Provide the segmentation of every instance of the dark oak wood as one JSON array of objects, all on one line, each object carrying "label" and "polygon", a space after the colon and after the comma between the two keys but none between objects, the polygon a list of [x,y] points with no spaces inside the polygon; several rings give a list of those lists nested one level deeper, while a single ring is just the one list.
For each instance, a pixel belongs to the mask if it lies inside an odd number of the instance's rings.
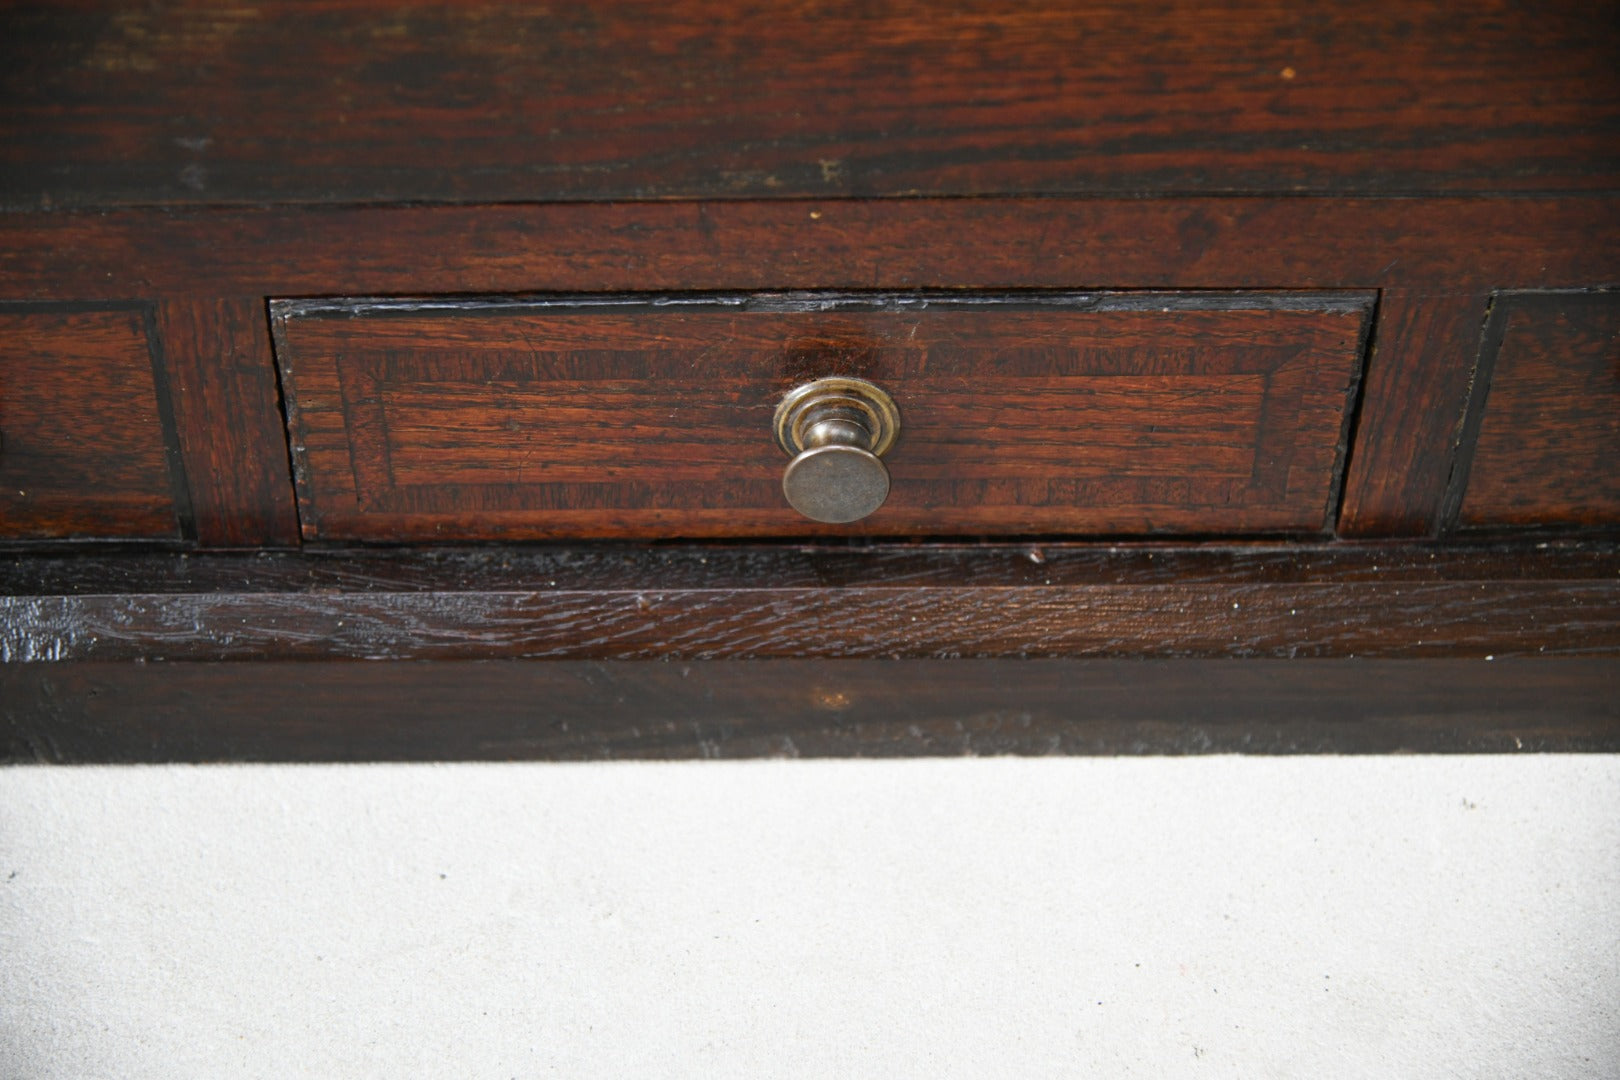
[{"label": "dark oak wood", "polygon": [[1426,658],[1620,654],[1620,549],[1612,544],[1550,545],[1469,549],[1286,545],[1208,548],[1048,546],[873,547],[844,549],[737,547],[482,549],[366,554],[16,559],[0,575],[0,662],[96,660],[955,658],[1212,657],[1257,658],[1351,657]]},{"label": "dark oak wood", "polygon": [[114,537],[179,540],[183,531],[185,485],[172,458],[164,417],[167,401],[154,368],[146,309],[136,306],[0,305],[0,540]]},{"label": "dark oak wood", "polygon": [[1288,662],[1219,660],[626,662],[484,661],[247,664],[83,663],[0,665],[0,761],[66,763],[330,761],[711,759],[744,757],[1532,752],[1620,752],[1620,661],[1613,657],[1524,661],[1293,660]]},{"label": "dark oak wood", "polygon": [[1371,357],[1368,361],[1364,394],[1339,522],[1339,532],[1347,537],[1434,536],[1440,533],[1447,487],[1456,460],[1460,426],[1476,368],[1489,292],[1433,295],[1398,289],[1382,293]]},{"label": "dark oak wood", "polygon": [[171,1],[132,8],[83,3],[8,5],[0,31],[7,166],[0,174],[0,203],[13,208],[399,201],[503,202],[578,199],[1235,192],[1398,193],[1614,190],[1620,177],[1620,56],[1613,3],[1480,1],[1463,13],[1445,0],[1319,4],[1172,2],[957,3],[948,7],[835,3],[627,0],[609,5],[549,5]]},{"label": "dark oak wood", "polygon": [[0,215],[0,295],[17,299],[200,296],[416,295],[701,290],[974,288],[1407,289],[1434,296],[1510,288],[1583,288],[1620,283],[1620,196],[1596,194],[1582,197],[1458,198],[910,199],[896,200],[225,209]]},{"label": "dark oak wood", "polygon": [[1451,199],[891,200],[887,202],[642,204],[233,210],[155,213],[11,215],[0,251],[0,293],[21,297],[371,294],[850,288],[1380,288],[1386,290],[1357,448],[1351,456],[1342,527],[1349,536],[1435,534],[1471,366],[1482,298],[1501,287],[1569,288],[1620,283],[1620,199],[1582,198]]},{"label": "dark oak wood", "polygon": [[[658,329],[628,316],[558,354],[555,315],[505,313],[469,335],[467,313],[503,298],[799,291],[926,294],[1168,292],[1161,311],[1091,311],[1098,323],[978,327],[965,312],[816,314],[811,354],[885,366],[919,393],[897,456],[893,534],[941,536],[930,502],[952,508],[947,530],[1045,532],[1027,544],[684,545],[200,554],[37,551],[0,560],[0,719],[10,760],[326,760],[802,754],[1619,749],[1620,562],[1611,305],[1533,295],[1620,288],[1620,8],[1611,2],[1131,3],[896,5],[700,0],[535,6],[330,0],[122,5],[75,0],[0,10],[0,328],[37,342],[0,364],[0,424],[10,451],[68,500],[44,512],[0,502],[12,547],[96,536],[247,550],[301,542],[265,303],[288,300],[282,346],[301,447],[308,535],[394,543],[430,537],[774,534],[765,442],[727,442],[786,385],[781,333],[718,334],[719,351],[693,351],[711,324]],[[555,445],[576,404],[631,376],[639,404],[546,465],[573,472],[550,491],[508,483],[498,415]],[[1210,546],[1052,544],[1083,532],[1324,530],[1334,523],[1345,540]],[[656,423],[673,359],[727,387],[687,441]],[[332,297],[432,297],[460,313],[337,319]],[[1103,339],[1150,369],[1127,396],[1103,388]],[[583,463],[627,450],[661,472],[593,480]],[[1017,461],[944,437],[950,427],[1025,440]],[[1366,302],[1377,303],[1360,406],[1347,409]],[[998,385],[993,409],[943,387],[960,372]],[[1229,503],[1217,487],[1249,462],[1251,485]],[[712,520],[691,526],[693,469]],[[1231,311],[1199,310],[1216,293],[1244,293]],[[938,474],[902,472],[920,445]],[[1049,474],[1080,461],[1071,491]]]},{"label": "dark oak wood", "polygon": [[[1321,533],[1329,528],[1371,297],[1328,294],[1021,294],[787,294],[468,302],[385,301],[275,302],[272,311],[292,427],[305,539],[402,541],[612,537],[643,538],[838,535]],[[894,396],[904,414],[899,442],[886,458],[894,483],[886,504],[860,523],[830,527],[809,521],[789,508],[779,489],[786,458],[771,436],[775,403],[795,384],[829,374],[870,378]]]},{"label": "dark oak wood", "polygon": [[1454,524],[1459,528],[1546,526],[1611,526],[1620,524],[1620,292],[1506,294],[1496,299],[1465,438],[1465,467],[1459,469],[1454,486]]},{"label": "dark oak wood", "polygon": [[156,318],[189,482],[198,543],[212,547],[292,546],[299,540],[286,453],[286,439],[263,301],[256,299],[195,299],[168,299],[156,305]]}]

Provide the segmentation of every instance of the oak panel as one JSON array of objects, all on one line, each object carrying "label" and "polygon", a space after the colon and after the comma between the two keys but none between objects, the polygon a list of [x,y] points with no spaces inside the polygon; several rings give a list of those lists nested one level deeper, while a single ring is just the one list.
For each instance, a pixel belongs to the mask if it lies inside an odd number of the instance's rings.
[{"label": "oak panel", "polygon": [[160,396],[144,310],[127,306],[110,309],[0,307],[0,540],[29,540],[83,538],[178,539],[182,536],[182,509],[176,494],[185,492],[173,469],[163,415],[167,402]]},{"label": "oak panel", "polygon": [[552,4],[170,0],[136,6],[81,2],[7,5],[0,19],[1,138],[0,205],[19,208],[397,201],[487,202],[645,198],[854,197],[930,194],[1399,193],[1612,190],[1620,176],[1620,72],[1612,3],[1478,1],[1462,15],[1448,0],[1373,0],[1352,4],[1217,3],[1206,0],[1072,0],[1011,4],[993,0],[931,5],[775,0],[623,0],[610,4]]},{"label": "oak panel", "polygon": [[214,547],[292,546],[299,542],[283,420],[263,300],[256,298],[190,298],[165,300],[156,305],[156,323],[163,345],[166,372],[172,392],[179,442],[184,456],[199,544]]},{"label": "oak panel", "polygon": [[1471,467],[1459,484],[1461,497],[1456,524],[1462,528],[1509,526],[1599,526],[1620,524],[1620,292],[1509,294],[1497,298],[1469,433],[1475,439]]},{"label": "oak panel", "polygon": [[[449,302],[397,301],[279,302],[273,305],[307,540],[1109,533],[1321,532],[1328,527],[1370,298],[1365,295],[1064,294],[993,296],[759,296]],[[777,486],[786,460],[770,435],[771,415],[783,392],[802,380],[832,374],[868,377],[893,393],[903,414],[900,441],[887,457],[894,485],[885,507],[854,526],[817,526],[788,509]]]},{"label": "oak panel", "polygon": [[1341,535],[1354,538],[1392,536],[1433,537],[1441,531],[1446,493],[1456,465],[1457,435],[1478,361],[1483,324],[1490,299],[1488,291],[1453,293],[1394,289],[1381,292],[1360,410],[1338,526]]}]

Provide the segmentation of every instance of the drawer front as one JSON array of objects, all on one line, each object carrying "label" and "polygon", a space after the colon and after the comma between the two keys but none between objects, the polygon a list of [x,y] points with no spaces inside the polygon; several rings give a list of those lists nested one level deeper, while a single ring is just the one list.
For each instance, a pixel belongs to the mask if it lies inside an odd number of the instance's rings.
[{"label": "drawer front", "polygon": [[[275,301],[271,305],[306,538],[331,540],[711,537],[1315,533],[1328,530],[1371,301],[1370,294],[1119,294],[976,296],[843,296],[821,295],[469,301]],[[773,414],[784,393],[807,380],[833,375],[865,378],[889,392],[902,415],[899,437],[885,458],[893,483],[882,508],[852,525],[808,521],[786,504],[780,480],[788,459],[773,437]]]},{"label": "drawer front", "polygon": [[1454,490],[1456,526],[1464,529],[1515,526],[1620,526],[1620,292],[1503,294],[1495,302],[1481,358],[1476,395],[1464,433],[1464,453],[1472,443],[1472,462]]},{"label": "drawer front", "polygon": [[0,541],[95,538],[178,539],[181,535],[172,453],[143,310],[0,307]]}]

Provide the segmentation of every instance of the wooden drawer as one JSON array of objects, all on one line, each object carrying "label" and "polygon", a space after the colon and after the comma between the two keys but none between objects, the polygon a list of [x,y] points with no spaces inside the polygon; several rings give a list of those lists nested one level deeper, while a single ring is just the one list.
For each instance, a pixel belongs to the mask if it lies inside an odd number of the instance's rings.
[{"label": "wooden drawer", "polygon": [[[303,527],[309,540],[389,540],[523,538],[1319,533],[1329,530],[1371,301],[1370,294],[1124,294],[778,295],[467,300],[281,300],[272,302],[272,321],[288,408]],[[900,437],[887,458],[893,488],[881,509],[855,524],[830,526],[803,519],[784,502],[780,480],[787,458],[772,439],[772,413],[785,392],[803,380],[835,374],[863,377],[887,389],[902,414]]]},{"label": "wooden drawer", "polygon": [[1498,295],[1492,310],[1463,441],[1463,461],[1472,449],[1471,466],[1459,472],[1452,492],[1454,524],[1463,529],[1511,526],[1612,526],[1620,524],[1620,292],[1553,292]]},{"label": "wooden drawer", "polygon": [[125,307],[91,309],[75,306],[17,306],[0,306],[0,540],[28,540],[92,538],[179,539],[181,529],[172,459],[144,310]]}]

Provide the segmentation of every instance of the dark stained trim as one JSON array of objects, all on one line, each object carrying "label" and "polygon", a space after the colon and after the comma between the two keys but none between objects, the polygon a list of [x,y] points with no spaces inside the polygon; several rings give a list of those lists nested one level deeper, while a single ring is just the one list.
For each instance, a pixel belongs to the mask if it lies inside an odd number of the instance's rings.
[{"label": "dark stained trim", "polygon": [[189,505],[195,508],[195,539],[204,547],[242,548],[295,546],[299,537],[286,451],[286,437],[264,304],[259,298],[203,299],[170,298],[159,302],[153,315],[154,336],[160,340],[169,393],[161,397],[177,422],[177,457],[182,451],[190,484]]},{"label": "dark stained trim", "polygon": [[176,415],[176,398],[169,375],[171,342],[161,333],[159,314],[151,304],[143,304],[141,310],[151,367],[157,410],[161,425],[177,520],[181,537],[184,541],[195,542],[199,535],[191,483]]},{"label": "dark stained trim", "polygon": [[1480,340],[1490,301],[1488,289],[1447,294],[1396,289],[1383,292],[1366,368],[1362,408],[1357,418],[1356,441],[1349,461],[1339,522],[1339,534],[1352,538],[1402,536],[1428,539],[1440,534],[1443,504],[1464,411],[1480,353]]},{"label": "dark stained trim", "polygon": [[455,206],[339,207],[0,213],[0,297],[8,299],[89,299],[520,294],[538,292],[973,289],[1404,289],[1455,294],[1506,288],[1581,288],[1620,284],[1620,197],[1593,196],[1409,199],[1205,197],[1174,200],[1028,198],[667,202]]},{"label": "dark stained trim", "polygon": [[1620,658],[1545,660],[1395,660],[723,661],[686,663],[503,661],[245,664],[84,663],[0,665],[0,759],[14,763],[297,762],[484,760],[581,760],[1028,755],[1620,752]]},{"label": "dark stained trim", "polygon": [[1515,306],[1512,299],[1518,294],[1506,293],[1493,296],[1485,319],[1479,356],[1470,380],[1468,394],[1453,453],[1440,515],[1440,532],[1455,533],[1465,493],[1497,359]]},{"label": "dark stained trim", "polygon": [[242,555],[30,557],[0,563],[0,660],[8,662],[119,660],[535,659],[580,660],[810,658],[1460,658],[1620,655],[1620,548],[1613,543],[1549,544],[1512,546],[1275,545],[1180,547],[1155,545],[751,546],[520,548]]}]

